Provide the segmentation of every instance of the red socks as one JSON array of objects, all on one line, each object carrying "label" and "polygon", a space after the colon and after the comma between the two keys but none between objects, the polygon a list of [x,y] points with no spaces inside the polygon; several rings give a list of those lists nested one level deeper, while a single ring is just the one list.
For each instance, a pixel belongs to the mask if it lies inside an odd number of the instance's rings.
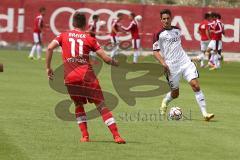
[{"label": "red socks", "polygon": [[87,123],[86,114],[84,109],[83,106],[77,106],[75,109],[75,113],[77,121],[78,124],[82,134],[82,137],[86,137],[86,136],[88,137],[89,135],[87,129]]},{"label": "red socks", "polygon": [[[108,127],[111,132],[113,136],[113,137],[120,136],[118,132],[118,130],[117,126],[115,122],[115,120],[112,115],[111,111],[109,111],[109,109],[105,107],[103,107],[100,112],[101,115],[103,120]],[[85,111],[83,106],[77,106],[75,109],[75,113],[77,121],[78,124],[82,134],[82,137],[89,137],[89,134],[87,130],[87,120]]]},{"label": "red socks", "polygon": [[112,115],[111,111],[109,111],[109,109],[105,107],[104,106],[100,112],[103,120],[108,127],[111,132],[113,136],[113,137],[120,136],[118,132],[118,130],[117,126],[115,122],[115,120]]}]

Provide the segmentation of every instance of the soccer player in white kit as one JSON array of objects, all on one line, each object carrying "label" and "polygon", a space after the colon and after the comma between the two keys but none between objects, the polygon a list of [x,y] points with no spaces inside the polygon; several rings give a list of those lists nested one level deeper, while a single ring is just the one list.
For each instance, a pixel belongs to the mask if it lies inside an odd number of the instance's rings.
[{"label": "soccer player in white kit", "polygon": [[171,25],[172,18],[170,9],[165,9],[160,11],[160,17],[162,24],[163,29],[154,36],[153,47],[153,53],[156,59],[161,63],[164,68],[171,91],[166,95],[162,102],[160,110],[162,115],[165,116],[166,114],[167,106],[171,101],[179,96],[179,83],[181,75],[184,79],[188,81],[193,90],[195,94],[196,100],[199,106],[203,116],[206,121],[208,121],[214,117],[214,114],[207,113],[205,98],[203,93],[200,89],[199,83],[197,79],[199,75],[195,65],[194,64],[187,55],[183,49],[181,43],[181,34],[180,29]]}]

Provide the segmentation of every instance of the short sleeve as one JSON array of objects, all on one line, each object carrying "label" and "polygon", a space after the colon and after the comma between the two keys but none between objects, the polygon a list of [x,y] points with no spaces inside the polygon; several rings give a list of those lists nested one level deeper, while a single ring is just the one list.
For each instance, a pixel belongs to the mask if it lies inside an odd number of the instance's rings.
[{"label": "short sleeve", "polygon": [[202,26],[201,24],[201,29],[204,29],[202,30],[206,29],[206,25],[204,23]]},{"label": "short sleeve", "polygon": [[59,35],[56,37],[55,37],[54,41],[58,43],[60,47],[61,45],[62,47],[62,36],[64,35],[61,34]]},{"label": "short sleeve", "polygon": [[160,51],[159,38],[159,34],[154,34],[153,39],[153,51]]}]

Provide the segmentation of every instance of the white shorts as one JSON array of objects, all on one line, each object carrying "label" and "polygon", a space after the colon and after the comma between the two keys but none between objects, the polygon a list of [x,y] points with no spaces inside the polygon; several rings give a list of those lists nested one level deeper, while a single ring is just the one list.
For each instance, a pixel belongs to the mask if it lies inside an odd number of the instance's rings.
[{"label": "white shorts", "polygon": [[114,44],[119,44],[119,37],[117,36],[111,36],[111,43]]},{"label": "white shorts", "polygon": [[200,47],[202,52],[205,52],[207,49],[210,41],[200,41]]},{"label": "white shorts", "polygon": [[132,45],[133,49],[139,49],[140,47],[140,39],[132,39]]},{"label": "white shorts", "polygon": [[198,78],[199,76],[197,69],[194,63],[192,62],[188,62],[190,63],[187,63],[177,68],[173,69],[170,68],[170,76],[167,77],[168,82],[171,89],[172,90],[177,89],[179,88],[179,84],[181,76],[183,76],[184,79],[189,82],[193,79]]},{"label": "white shorts", "polygon": [[222,41],[220,40],[211,40],[208,46],[208,48],[212,49],[213,50],[222,50]]},{"label": "white shorts", "polygon": [[35,33],[34,31],[33,36],[34,43],[41,43],[42,41],[42,34],[40,33]]}]

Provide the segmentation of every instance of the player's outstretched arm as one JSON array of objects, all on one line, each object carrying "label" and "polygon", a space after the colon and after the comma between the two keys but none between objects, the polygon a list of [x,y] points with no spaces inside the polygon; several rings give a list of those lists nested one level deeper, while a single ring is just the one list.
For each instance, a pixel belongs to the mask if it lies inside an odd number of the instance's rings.
[{"label": "player's outstretched arm", "polygon": [[110,65],[117,66],[118,66],[118,62],[110,57],[105,53],[103,49],[100,49],[96,51],[97,55],[102,59],[103,59],[104,62]]},{"label": "player's outstretched arm", "polygon": [[160,53],[160,51],[154,51],[153,54],[156,60],[157,59],[158,60],[161,65],[162,63],[162,65],[164,68],[165,73],[169,75],[170,75],[170,71],[168,66],[165,62],[163,58]]},{"label": "player's outstretched arm", "polygon": [[54,49],[60,45],[54,40],[48,45],[46,53],[46,71],[49,79],[52,80],[53,78],[53,71],[51,67],[51,63],[53,52]]},{"label": "player's outstretched arm", "polygon": [[131,30],[133,26],[133,23],[129,23],[131,24],[127,27],[121,26],[121,28],[122,30],[127,32]]}]

